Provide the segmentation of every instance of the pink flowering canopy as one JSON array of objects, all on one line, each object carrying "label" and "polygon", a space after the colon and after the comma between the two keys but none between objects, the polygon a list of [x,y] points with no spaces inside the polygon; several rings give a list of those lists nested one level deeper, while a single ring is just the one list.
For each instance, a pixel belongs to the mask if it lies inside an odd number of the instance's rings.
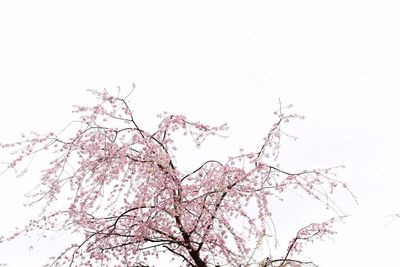
[{"label": "pink flowering canopy", "polygon": [[[76,131],[69,126],[70,135],[49,133],[43,135],[32,133],[29,137],[24,135],[19,143],[1,144],[1,149],[12,149],[13,160],[7,163],[7,169],[13,169],[21,176],[28,170],[24,166],[38,153],[49,153],[51,160],[41,174],[40,184],[31,195],[31,204],[42,203],[44,207],[42,213],[21,230],[16,231],[12,236],[0,238],[0,242],[13,239],[23,233],[38,229],[44,233],[51,231],[66,231],[82,234],[81,242],[72,244],[50,260],[46,266],[147,266],[163,253],[169,254],[171,259],[179,266],[249,266],[254,247],[254,240],[273,237],[269,202],[274,197],[279,197],[287,190],[302,192],[336,210],[335,204],[329,196],[339,184],[346,188],[345,184],[333,178],[332,169],[321,169],[297,172],[284,171],[276,164],[282,133],[282,127],[292,119],[302,119],[298,114],[284,114],[290,107],[281,106],[276,113],[276,121],[253,152],[240,151],[238,155],[227,158],[225,162],[209,159],[190,172],[182,171],[174,155],[176,148],[173,142],[179,132],[190,136],[198,146],[210,136],[221,136],[227,128],[226,124],[214,126],[192,121],[182,115],[161,114],[157,130],[151,133],[140,127],[126,97],[113,96],[106,91],[89,90],[98,98],[95,106],[76,106],[74,111],[80,118],[72,124],[80,126]],[[286,255],[275,259],[265,257],[259,266],[317,266],[310,262],[293,259],[293,253],[301,251],[302,243],[334,233],[331,227],[332,220],[321,223],[313,223],[300,230],[289,244]]]}]

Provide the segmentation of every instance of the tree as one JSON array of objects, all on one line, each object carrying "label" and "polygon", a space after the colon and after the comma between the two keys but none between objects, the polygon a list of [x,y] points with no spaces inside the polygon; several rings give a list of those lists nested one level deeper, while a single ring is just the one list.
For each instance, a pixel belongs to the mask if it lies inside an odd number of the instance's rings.
[{"label": "tree", "polygon": [[[334,168],[292,172],[281,169],[277,163],[283,126],[291,120],[303,117],[296,114],[284,114],[290,107],[280,106],[276,113],[276,121],[260,143],[260,147],[253,152],[240,151],[237,156],[228,158],[225,162],[212,159],[206,161],[190,172],[183,172],[174,156],[175,151],[174,138],[179,132],[192,137],[198,147],[209,136],[221,136],[227,125],[211,126],[198,122],[192,122],[182,115],[162,114],[157,129],[153,132],[142,129],[137,122],[129,104],[128,97],[113,96],[106,91],[91,90],[99,102],[93,106],[74,106],[79,119],[68,126],[69,137],[65,130],[58,134],[50,133],[42,135],[35,133],[16,143],[0,145],[2,149],[12,149],[14,157],[7,167],[22,175],[28,170],[22,165],[38,153],[50,152],[51,160],[41,175],[41,183],[31,195],[33,204],[42,203],[44,212],[24,228],[8,238],[2,237],[0,241],[12,239],[23,233],[35,230],[76,232],[83,235],[80,243],[72,244],[45,266],[125,266],[148,266],[150,259],[159,257],[161,253],[169,253],[173,261],[179,261],[178,265],[203,267],[208,266],[249,266],[257,262],[252,256],[255,249],[273,236],[269,203],[272,197],[278,197],[287,190],[301,191],[318,201],[325,202],[328,207],[335,209],[335,204],[329,196],[337,185],[347,185],[331,177]],[[331,227],[333,219],[322,223],[313,223],[301,229],[290,243],[286,255],[275,259],[265,257],[262,262],[258,259],[259,266],[317,266],[311,262],[303,261],[292,258],[293,253],[301,251],[302,243],[334,233]],[[252,240],[259,240],[256,245]]]}]

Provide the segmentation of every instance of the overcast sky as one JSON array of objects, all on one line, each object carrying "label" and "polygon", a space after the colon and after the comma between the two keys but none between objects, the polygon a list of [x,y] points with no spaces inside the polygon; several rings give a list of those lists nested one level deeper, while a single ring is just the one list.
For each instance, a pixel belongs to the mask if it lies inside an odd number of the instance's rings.
[{"label": "overcast sky", "polygon": [[[278,106],[278,101],[294,105],[294,110],[306,116],[306,120],[294,123],[290,128],[290,133],[300,138],[295,142],[285,142],[282,152],[282,165],[289,170],[346,165],[338,174],[347,183],[358,198],[359,205],[347,194],[342,192],[333,197],[346,213],[351,215],[344,224],[338,224],[335,239],[307,247],[306,254],[323,267],[352,266],[400,266],[397,258],[400,233],[400,220],[387,225],[390,220],[387,216],[400,211],[399,179],[400,124],[398,99],[400,64],[400,5],[398,1],[347,0],[325,1],[320,0],[210,1],[197,1],[52,1],[0,1],[0,142],[14,141],[22,132],[59,130],[72,119],[71,106],[92,101],[85,89],[120,88],[127,91],[134,82],[136,89],[133,98],[134,109],[144,125],[153,126],[157,113],[165,110],[175,113],[182,113],[194,119],[217,124],[226,122],[231,126],[228,140],[213,140],[214,156],[228,155],[241,147],[252,149],[263,136],[273,121],[272,113]],[[23,208],[23,194],[39,181],[38,177],[28,175],[18,180],[8,173],[0,177],[0,235],[17,225],[22,226],[34,212]],[[55,253],[60,242],[38,244],[35,250],[27,251],[28,244],[25,239],[0,246],[0,262],[8,262],[11,267],[38,266]],[[315,204],[305,219],[302,212],[308,204],[288,205],[279,204],[275,210],[280,217],[282,243],[304,222],[327,219],[324,207]],[[298,218],[298,223],[291,216]]]}]

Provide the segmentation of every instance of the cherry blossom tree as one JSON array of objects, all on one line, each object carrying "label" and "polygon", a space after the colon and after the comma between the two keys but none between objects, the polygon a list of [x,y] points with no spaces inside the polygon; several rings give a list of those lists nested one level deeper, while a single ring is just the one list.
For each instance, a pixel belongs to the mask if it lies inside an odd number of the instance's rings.
[{"label": "cherry blossom tree", "polygon": [[148,266],[162,254],[170,255],[171,265],[200,267],[211,266],[278,266],[316,266],[314,263],[294,258],[305,243],[334,233],[332,226],[334,219],[321,223],[313,223],[301,229],[289,244],[285,254],[277,259],[265,254],[263,258],[254,259],[254,251],[266,240],[275,238],[270,203],[272,198],[280,198],[285,191],[292,190],[307,195],[337,211],[337,207],[330,196],[338,185],[347,188],[345,184],[335,178],[333,168],[308,170],[296,172],[288,171],[279,167],[278,159],[282,129],[289,121],[303,117],[289,112],[290,107],[280,105],[276,114],[276,121],[260,142],[260,146],[249,153],[243,150],[223,161],[209,159],[190,171],[185,171],[176,159],[176,148],[174,142],[179,134],[192,138],[198,147],[210,136],[222,136],[228,125],[213,126],[192,121],[182,115],[161,114],[157,129],[153,131],[143,130],[136,118],[129,101],[130,92],[126,97],[114,96],[107,91],[89,90],[97,98],[97,104],[90,106],[74,106],[78,119],[58,134],[51,132],[44,134],[33,133],[14,143],[1,145],[1,149],[12,151],[12,160],[6,164],[8,170],[15,170],[19,176],[28,172],[27,164],[38,153],[47,154],[51,159],[41,173],[40,183],[30,195],[30,205],[43,204],[43,209],[40,215],[10,236],[1,238],[0,242],[13,239],[22,234],[39,230],[44,237],[47,232],[64,231],[81,234],[81,242],[71,244],[58,255],[50,259],[47,266]]}]

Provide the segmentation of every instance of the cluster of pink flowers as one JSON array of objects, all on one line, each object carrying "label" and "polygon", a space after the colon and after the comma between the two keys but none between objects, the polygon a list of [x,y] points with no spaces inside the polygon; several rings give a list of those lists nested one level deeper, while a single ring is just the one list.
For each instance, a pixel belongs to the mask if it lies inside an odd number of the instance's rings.
[{"label": "cluster of pink flowers", "polygon": [[[69,137],[62,137],[64,133],[26,136],[20,142],[0,145],[1,149],[13,149],[15,157],[7,166],[24,174],[23,164],[36,154],[45,150],[52,153],[48,167],[42,171],[41,183],[36,192],[31,195],[33,203],[45,203],[41,219],[31,221],[24,229],[17,232],[8,239],[33,230],[53,231],[59,229],[81,233],[83,238],[81,243],[73,244],[57,257],[53,258],[48,266],[68,266],[71,262],[80,266],[96,266],[96,262],[117,262],[123,266],[144,266],[149,259],[167,253],[187,266],[243,265],[251,250],[247,240],[261,236],[270,236],[270,222],[271,214],[269,204],[270,197],[277,197],[288,189],[300,191],[326,203],[331,209],[336,207],[328,196],[340,182],[330,176],[332,169],[291,172],[283,171],[276,163],[279,152],[282,126],[291,120],[302,117],[296,114],[283,114],[289,107],[280,107],[276,122],[255,151],[247,152],[242,148],[239,155],[230,157],[225,163],[210,159],[191,172],[183,172],[174,158],[174,137],[177,131],[191,136],[198,146],[209,136],[222,136],[228,125],[211,126],[198,122],[192,122],[182,115],[163,114],[157,130],[149,132],[141,128],[136,121],[127,99],[112,96],[106,91],[91,91],[98,97],[99,103],[92,107],[76,106],[75,111],[79,116],[80,129]],[[302,229],[290,244],[290,251],[300,251],[301,239],[307,239],[315,233],[320,237],[333,233],[326,224],[314,224]],[[69,203],[65,209],[60,209],[58,200],[63,196]],[[236,218],[243,218],[246,224],[238,228]],[[256,212],[252,212],[249,207],[255,203]]]}]

